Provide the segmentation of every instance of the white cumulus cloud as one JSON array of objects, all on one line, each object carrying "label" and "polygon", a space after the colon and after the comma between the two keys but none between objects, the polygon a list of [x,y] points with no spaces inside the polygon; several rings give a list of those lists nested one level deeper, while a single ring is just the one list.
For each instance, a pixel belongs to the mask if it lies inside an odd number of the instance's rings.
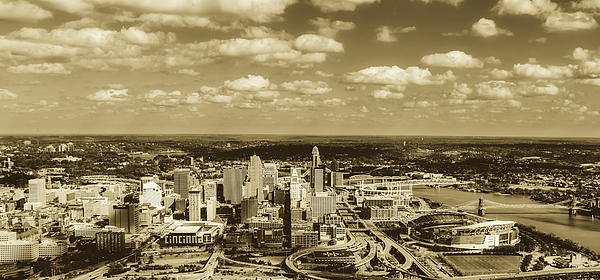
[{"label": "white cumulus cloud", "polygon": [[394,92],[387,90],[381,89],[377,89],[379,90],[374,90],[370,95],[377,99],[403,99],[404,97],[404,95],[402,93]]},{"label": "white cumulus cloud", "polygon": [[22,74],[47,74],[62,75],[66,75],[71,74],[71,70],[65,69],[64,65],[60,63],[43,63],[41,64],[33,64],[14,66],[8,67],[7,70],[8,72]]},{"label": "white cumulus cloud", "polygon": [[543,16],[558,10],[558,5],[554,3],[549,0],[499,0],[492,9],[494,11],[501,15],[507,14],[511,15],[529,15],[543,17]]},{"label": "white cumulus cloud", "polygon": [[323,12],[347,11],[353,11],[360,5],[375,3],[381,0],[311,0],[311,3],[317,7]]},{"label": "white cumulus cloud", "polygon": [[432,75],[428,69],[423,69],[413,66],[403,69],[397,66],[376,66],[372,67],[366,68],[356,72],[350,72],[344,75],[343,80],[347,83],[374,84],[387,85],[399,85],[414,84],[421,85],[442,84],[446,81],[455,79],[455,78],[451,71],[445,73],[440,75]]},{"label": "white cumulus cloud", "polygon": [[129,97],[127,93],[129,89],[123,89],[119,90],[115,89],[109,89],[107,90],[101,90],[93,94],[88,95],[86,99],[97,101],[126,101]]},{"label": "white cumulus cloud", "polygon": [[502,81],[486,81],[488,82],[483,82],[475,85],[475,88],[478,95],[480,97],[483,99],[513,99],[516,95],[515,90],[517,86],[513,83]]},{"label": "white cumulus cloud", "polygon": [[427,65],[434,66],[448,67],[455,68],[482,68],[484,64],[480,59],[474,58],[472,56],[461,51],[451,51],[447,53],[439,53],[427,55],[422,58],[421,62]]},{"label": "white cumulus cloud", "polygon": [[273,84],[267,79],[259,75],[248,75],[247,77],[243,77],[235,80],[228,80],[224,82],[224,87],[231,90],[248,91],[274,90],[278,87],[274,84]]},{"label": "white cumulus cloud", "polygon": [[551,65],[546,67],[536,64],[528,64],[516,64],[513,66],[513,70],[517,75],[528,78],[539,79],[561,79],[570,78],[574,76],[577,72],[577,66],[573,65],[563,66],[555,66]]},{"label": "white cumulus cloud", "polygon": [[595,29],[599,26],[594,17],[584,12],[579,11],[574,13],[560,12],[554,13],[548,16],[545,21],[543,25],[547,31],[552,32],[558,32]]},{"label": "white cumulus cloud", "polygon": [[0,99],[15,99],[17,96],[17,94],[13,93],[10,91],[6,89],[0,89]]},{"label": "white cumulus cloud", "polygon": [[309,20],[309,23],[318,28],[318,34],[327,37],[332,38],[336,37],[336,36],[339,31],[350,30],[355,28],[355,24],[352,22],[341,21],[339,20],[333,21],[329,19],[326,19],[318,17],[317,19],[313,20]]},{"label": "white cumulus cloud", "polygon": [[513,33],[511,31],[497,27],[495,22],[493,20],[482,18],[472,25],[471,29],[474,35],[486,38],[489,37],[501,35],[513,36]]},{"label": "white cumulus cloud", "polygon": [[0,19],[12,21],[27,22],[35,22],[53,17],[52,13],[26,1],[21,0],[11,1],[0,1]]},{"label": "white cumulus cloud", "polygon": [[197,72],[193,69],[181,69],[173,73],[178,74],[192,76],[197,76],[202,74],[199,72]]},{"label": "white cumulus cloud", "polygon": [[301,94],[310,95],[314,95],[325,94],[331,92],[332,88],[325,82],[321,81],[316,82],[308,80],[297,80],[293,82],[285,82],[281,84],[281,89],[296,92]]},{"label": "white cumulus cloud", "polygon": [[300,36],[295,40],[294,45],[295,48],[301,51],[314,52],[344,52],[344,48],[341,43],[336,41],[333,39],[313,34],[305,34]]},{"label": "white cumulus cloud", "polygon": [[413,31],[417,31],[415,26],[406,27],[402,28],[394,28],[387,26],[379,26],[381,27],[377,28],[377,32],[378,32],[376,36],[377,40],[381,42],[394,42],[398,41],[396,34],[401,33],[405,33]]}]

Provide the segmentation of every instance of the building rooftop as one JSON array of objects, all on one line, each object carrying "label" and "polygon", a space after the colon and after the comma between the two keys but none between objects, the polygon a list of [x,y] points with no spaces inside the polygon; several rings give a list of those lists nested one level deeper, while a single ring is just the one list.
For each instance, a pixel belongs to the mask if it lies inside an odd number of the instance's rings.
[{"label": "building rooftop", "polygon": [[489,221],[487,222],[477,223],[475,224],[464,226],[453,228],[454,230],[469,229],[479,228],[492,226],[496,226],[513,224],[516,222],[510,221]]}]

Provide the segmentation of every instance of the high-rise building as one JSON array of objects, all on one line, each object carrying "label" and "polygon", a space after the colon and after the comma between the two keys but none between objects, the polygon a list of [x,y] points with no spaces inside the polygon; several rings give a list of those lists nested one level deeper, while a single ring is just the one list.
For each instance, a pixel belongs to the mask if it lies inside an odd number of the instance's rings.
[{"label": "high-rise building", "polygon": [[317,167],[321,165],[321,162],[318,148],[314,145],[312,152],[312,159],[310,173],[310,187],[311,191],[314,195],[315,191],[315,184],[316,178],[315,169],[317,169]]},{"label": "high-rise building", "polygon": [[74,150],[74,144],[72,142],[68,142],[70,143],[67,143],[67,148],[68,146],[67,151],[69,152],[73,152]]},{"label": "high-rise building", "polygon": [[188,198],[188,194],[189,188],[192,184],[192,177],[189,169],[178,169],[174,171],[174,191],[175,193],[180,195],[181,198],[186,199]]},{"label": "high-rise building", "polygon": [[292,247],[292,219],[291,202],[291,198],[290,191],[285,189],[284,194],[284,242],[283,246],[290,248]]},{"label": "high-rise building", "polygon": [[212,221],[216,218],[217,206],[218,201],[217,203],[216,197],[210,197],[210,198],[206,200],[207,216],[207,221]]},{"label": "high-rise building", "polygon": [[160,207],[161,205],[162,197],[162,193],[161,189],[155,182],[151,181],[150,182],[143,185],[143,191],[140,199],[141,203],[147,203],[155,207]]},{"label": "high-rise building", "polygon": [[329,194],[325,192],[320,192],[311,197],[311,202],[312,214],[313,220],[317,219],[322,216],[327,214],[336,213],[336,194]]},{"label": "high-rise building", "polygon": [[264,166],[263,173],[263,187],[267,189],[269,193],[274,191],[275,187],[277,186],[278,180],[278,172],[277,165],[274,163],[264,163],[263,166]]},{"label": "high-rise building", "polygon": [[242,223],[246,222],[251,218],[258,215],[258,202],[257,198],[253,197],[251,198],[246,198],[242,200],[241,205],[241,221]]},{"label": "high-rise building", "polygon": [[343,185],[343,177],[344,173],[342,172],[331,172],[331,180],[330,178],[331,187],[334,187],[339,185]]},{"label": "high-rise building", "polygon": [[125,230],[122,228],[116,228],[114,229],[103,229],[96,233],[96,242],[98,250],[104,250],[110,253],[121,252],[125,250]]},{"label": "high-rise building", "polygon": [[133,234],[138,234],[140,229],[139,214],[139,210],[138,205],[134,204],[125,204],[123,205],[114,205],[109,211],[109,225],[115,226],[119,228],[124,228],[126,233]]},{"label": "high-rise building", "polygon": [[249,197],[257,196],[258,203],[264,201],[263,188],[263,168],[262,163],[259,156],[254,155],[250,157],[250,163],[248,173],[248,180],[250,184],[250,192]]},{"label": "high-rise building", "polygon": [[202,182],[203,192],[203,202],[207,202],[211,197],[213,197],[217,198],[217,182],[215,181],[207,181],[209,180]]},{"label": "high-rise building", "polygon": [[201,190],[195,189],[193,189],[189,191],[189,221],[201,221],[201,209],[202,205]]},{"label": "high-rise building", "polygon": [[324,170],[319,168],[315,168],[317,169],[314,169],[314,178],[315,176],[314,183],[314,193],[323,192],[324,182]]},{"label": "high-rise building", "polygon": [[237,205],[241,204],[242,196],[242,188],[245,178],[247,174],[247,168],[244,166],[238,166],[234,167],[227,167],[223,169],[223,192],[225,201],[232,204]]},{"label": "high-rise building", "polygon": [[30,179],[29,182],[29,202],[32,203],[40,203],[42,207],[46,205],[46,191],[45,180],[44,178],[40,178],[38,179]]},{"label": "high-rise building", "polygon": [[291,199],[294,200],[299,200],[301,199],[300,186],[301,186],[299,178],[298,169],[294,168],[291,169],[290,191]]}]

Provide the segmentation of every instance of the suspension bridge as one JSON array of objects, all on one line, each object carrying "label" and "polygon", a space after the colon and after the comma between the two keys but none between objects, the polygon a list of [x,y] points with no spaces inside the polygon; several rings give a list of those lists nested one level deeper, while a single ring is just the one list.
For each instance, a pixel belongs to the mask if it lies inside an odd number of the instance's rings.
[{"label": "suspension bridge", "polygon": [[550,204],[507,204],[486,200],[482,196],[480,199],[466,202],[458,205],[456,207],[457,210],[473,210],[477,209],[478,215],[482,216],[485,214],[485,210],[490,209],[523,209],[530,208],[547,209],[551,208],[558,209],[568,209],[570,215],[576,215],[577,211],[582,208],[577,205],[579,203],[576,198],[572,198],[568,200]]}]

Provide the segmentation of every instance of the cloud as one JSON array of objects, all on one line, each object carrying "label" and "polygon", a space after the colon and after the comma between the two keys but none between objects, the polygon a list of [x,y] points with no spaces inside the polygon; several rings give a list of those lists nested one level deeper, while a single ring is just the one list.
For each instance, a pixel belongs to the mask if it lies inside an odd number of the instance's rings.
[{"label": "cloud", "polygon": [[455,68],[482,68],[484,64],[480,59],[474,58],[472,56],[461,51],[451,51],[447,53],[439,53],[427,55],[422,58],[421,61],[423,63],[430,66],[435,66]]},{"label": "cloud", "polygon": [[437,75],[433,76],[428,69],[423,69],[413,66],[403,69],[397,66],[380,66],[376,67],[369,67],[356,72],[350,72],[344,75],[343,78],[344,82],[349,83],[371,84],[392,85],[399,85],[414,84],[421,85],[442,84],[446,81],[455,79],[451,71],[445,73],[441,75]]},{"label": "cloud", "polygon": [[314,82],[309,80],[297,80],[293,82],[285,82],[281,84],[281,89],[308,95],[316,95],[325,94],[331,92],[332,88],[326,83],[321,81]]},{"label": "cloud", "polygon": [[376,90],[371,93],[371,96],[377,99],[403,99],[404,97],[405,96],[401,93],[392,92],[388,90],[380,89]]},{"label": "cloud", "polygon": [[363,113],[368,113],[369,111],[369,110],[366,106],[362,106],[359,110],[360,111]]},{"label": "cloud", "polygon": [[122,84],[108,84],[108,88],[115,89],[123,89],[126,87]]},{"label": "cloud", "polygon": [[486,78],[489,77],[491,77],[493,79],[500,80],[504,80],[513,77],[513,74],[509,71],[501,69],[493,68],[495,69],[486,69],[482,71],[482,72]]},{"label": "cloud", "polygon": [[486,81],[488,82],[483,82],[475,85],[475,89],[479,97],[486,99],[512,99],[516,96],[513,92],[517,86],[513,83],[502,81]]},{"label": "cloud", "polygon": [[377,3],[381,0],[311,0],[312,4],[317,7],[323,12],[347,11],[354,11],[359,5],[370,4],[377,2]]},{"label": "cloud", "polygon": [[197,72],[193,69],[181,69],[179,70],[174,72],[175,74],[179,74],[191,76],[197,76],[202,74],[199,72]]},{"label": "cloud", "polygon": [[123,89],[119,90],[115,89],[109,89],[107,90],[101,90],[93,94],[88,95],[86,99],[97,101],[126,101],[129,97],[127,93],[129,89]]},{"label": "cloud", "polygon": [[537,64],[528,64],[514,64],[513,69],[514,73],[522,77],[530,78],[535,79],[561,79],[572,78],[577,72],[577,66],[573,65],[563,66],[551,66],[543,67]]},{"label": "cloud", "polygon": [[270,28],[263,26],[248,26],[244,31],[241,37],[252,39],[275,38],[285,40],[291,39],[292,37],[290,34],[283,30],[279,31],[276,31]]},{"label": "cloud", "polygon": [[55,9],[69,13],[74,14],[86,14],[92,12],[93,8],[94,8],[93,4],[89,3],[89,1],[81,0],[36,0]]},{"label": "cloud", "polygon": [[571,57],[579,62],[579,74],[589,77],[595,78],[600,75],[600,49],[595,51],[593,50],[584,49],[579,47],[574,50]]},{"label": "cloud", "polygon": [[218,14],[225,17],[247,19],[262,23],[277,20],[287,7],[297,2],[296,0],[247,0],[243,1],[231,0],[221,0],[205,1],[187,0],[160,2],[141,0],[130,0],[126,1],[116,0],[94,0],[96,7],[115,8],[119,8],[140,13],[155,13],[205,16],[213,14]]},{"label": "cloud", "polygon": [[137,22],[142,29],[150,29],[164,27],[187,28],[207,28],[212,30],[216,30],[224,32],[230,32],[235,30],[244,29],[243,25],[237,21],[233,20],[226,23],[222,23],[207,16],[187,15],[183,15],[159,13],[146,13],[142,14],[138,17],[134,17],[134,14],[128,13],[114,15],[113,17],[116,21],[123,22]]},{"label": "cloud", "polygon": [[318,70],[314,73],[317,75],[323,77],[325,77],[329,78],[334,76],[335,75],[331,73],[323,72]]},{"label": "cloud", "polygon": [[23,22],[36,22],[53,17],[52,13],[26,1],[20,0],[14,1],[0,1],[0,19],[5,20]]},{"label": "cloud", "polygon": [[481,18],[470,27],[472,28],[456,32],[449,32],[441,34],[444,36],[465,36],[470,34],[474,36],[484,37],[484,38],[496,36],[500,35],[513,36],[513,34],[511,31],[497,27],[495,22],[492,20],[484,18]]},{"label": "cloud", "polygon": [[88,18],[83,18],[79,20],[66,22],[62,24],[57,28],[60,29],[75,29],[94,28],[100,27],[104,24],[94,19]]},{"label": "cloud", "polygon": [[484,59],[484,61],[486,64],[499,65],[501,64],[501,61],[493,56],[489,56]]},{"label": "cloud", "polygon": [[513,36],[513,33],[511,31],[497,27],[495,22],[493,20],[482,18],[472,25],[471,29],[474,35],[486,38],[489,37],[501,35]]},{"label": "cloud", "polygon": [[549,0],[499,0],[492,9],[500,15],[530,15],[534,16],[543,17],[553,12],[558,10],[558,5],[554,3]]},{"label": "cloud", "polygon": [[546,37],[533,37],[535,38],[530,38],[528,41],[531,43],[538,43],[545,44],[548,40],[548,38]]},{"label": "cloud", "polygon": [[580,11],[572,13],[563,12],[559,12],[549,15],[543,25],[545,29],[549,32],[562,32],[569,31],[586,30],[590,30],[598,28],[598,24],[594,18],[594,17],[586,13]]},{"label": "cloud", "polygon": [[314,52],[345,52],[342,44],[330,38],[325,37],[313,34],[305,34],[300,36],[295,40],[294,45],[295,48],[301,51]]},{"label": "cloud", "polygon": [[600,1],[596,0],[581,0],[578,2],[571,2],[573,8],[580,9],[599,10],[600,10]]},{"label": "cloud", "polygon": [[469,88],[467,84],[463,83],[459,84],[455,82],[454,85],[453,91],[451,93],[451,97],[454,99],[466,99],[472,94],[473,90]]},{"label": "cloud", "polygon": [[277,90],[277,85],[273,84],[267,79],[259,75],[248,75],[247,77],[243,77],[235,80],[228,80],[224,82],[224,87],[231,90],[246,91],[250,91],[273,90]]},{"label": "cloud", "polygon": [[[460,5],[464,0],[417,0],[424,3],[439,2],[452,5],[456,7]],[[414,1],[416,0],[412,0]]]},{"label": "cloud", "polygon": [[60,63],[44,63],[42,64],[34,64],[14,66],[8,67],[7,70],[8,72],[22,74],[47,74],[62,75],[66,75],[71,74],[71,70],[65,69],[64,65]]},{"label": "cloud", "polygon": [[388,26],[382,26],[376,29],[378,33],[377,33],[376,37],[378,41],[383,42],[395,42],[398,40],[395,34],[401,33],[405,33],[413,31],[417,31],[415,26],[406,27],[402,28],[392,28]]},{"label": "cloud", "polygon": [[560,91],[560,89],[554,85],[553,84],[549,84],[541,86],[530,84],[524,83],[526,84],[520,84],[519,87],[520,91],[523,96],[532,96],[553,95],[557,95]]},{"label": "cloud", "polygon": [[331,21],[330,19],[326,19],[318,17],[317,19],[313,20],[309,20],[310,24],[318,28],[318,34],[322,36],[331,38],[335,38],[338,32],[345,30],[350,30],[355,28],[355,24],[352,22],[348,22],[336,20],[337,21]]},{"label": "cloud", "polygon": [[6,89],[0,89],[0,99],[13,99],[17,98],[17,94],[13,93],[10,91]]},{"label": "cloud", "polygon": [[148,100],[158,99],[162,97],[169,97],[167,98],[173,97],[177,97],[181,96],[181,92],[180,91],[166,92],[162,90],[151,90],[144,94],[144,97]]}]

